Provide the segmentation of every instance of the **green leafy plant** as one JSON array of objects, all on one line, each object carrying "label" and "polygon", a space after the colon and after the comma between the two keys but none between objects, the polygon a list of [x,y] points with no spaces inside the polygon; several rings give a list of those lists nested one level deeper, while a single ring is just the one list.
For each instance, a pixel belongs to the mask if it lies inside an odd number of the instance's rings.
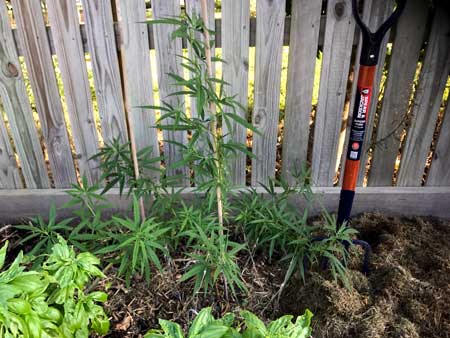
[{"label": "green leafy plant", "polygon": [[314,230],[322,235],[323,239],[319,241],[314,241],[310,243],[308,250],[308,257],[310,264],[315,264],[319,263],[321,259],[326,259],[328,266],[335,281],[341,280],[348,289],[351,286],[349,281],[346,267],[350,250],[354,247],[352,243],[352,239],[358,232],[356,229],[349,227],[345,224],[338,227],[335,216],[331,215],[324,210],[322,214],[324,221],[319,228]]},{"label": "green leafy plant", "polygon": [[[305,281],[305,269],[326,260],[334,280],[341,280],[346,286],[350,287],[346,269],[346,263],[352,238],[357,233],[354,229],[343,226],[338,228],[334,217],[323,210],[322,215],[323,221],[313,226],[308,223],[309,207],[314,200],[314,196],[309,184],[309,178],[310,170],[302,169],[293,175],[296,179],[296,184],[289,186],[284,180],[269,180],[269,185],[263,185],[264,190],[269,197],[265,197],[252,188],[249,193],[243,193],[236,206],[236,220],[242,227],[251,247],[255,250],[267,250],[270,260],[275,255],[282,261],[287,261],[289,264],[284,280],[278,293],[279,295],[293,275],[297,274]],[[306,202],[306,208],[300,212],[296,206],[292,205],[290,199],[295,195],[301,195]],[[278,185],[281,189],[277,189]]]},{"label": "green leafy plant", "polygon": [[145,277],[148,283],[150,279],[151,264],[155,265],[158,269],[162,270],[162,266],[158,257],[158,253],[168,254],[168,250],[165,246],[166,240],[164,236],[170,229],[159,222],[154,218],[150,218],[142,220],[140,216],[138,198],[134,194],[133,201],[134,219],[123,218],[112,216],[112,223],[113,227],[107,232],[108,237],[112,238],[113,243],[105,247],[98,250],[95,254],[114,254],[113,261],[119,263],[118,274],[126,276],[127,285],[129,285],[132,276],[138,272]]},{"label": "green leafy plant", "polygon": [[80,183],[72,184],[72,189],[67,190],[67,194],[73,198],[63,206],[64,208],[77,207],[74,213],[81,218],[92,217],[96,217],[100,210],[104,209],[108,207],[107,200],[102,196],[100,186],[98,182],[90,186],[86,176],[83,176]]},{"label": "green leafy plant", "polygon": [[266,327],[262,321],[255,315],[248,311],[244,311],[240,314],[243,316],[246,328],[243,333],[243,338],[282,338],[286,337],[295,338],[306,338],[310,337],[312,332],[311,325],[312,313],[308,310],[306,310],[304,315],[298,316],[294,322],[292,321],[293,317],[292,315],[286,315],[272,322]]},{"label": "green leafy plant", "polygon": [[217,281],[220,275],[225,283],[229,283],[233,293],[236,286],[244,290],[244,285],[240,278],[240,271],[235,262],[235,256],[244,246],[229,241],[224,222],[227,214],[228,199],[227,195],[230,188],[229,169],[230,159],[240,151],[252,156],[247,150],[246,145],[234,142],[232,136],[235,131],[235,125],[240,125],[257,133],[255,128],[239,115],[239,110],[244,108],[233,97],[225,94],[224,86],[229,85],[222,79],[216,78],[212,73],[212,63],[224,61],[219,58],[211,56],[211,47],[215,40],[209,37],[215,33],[204,25],[205,19],[195,14],[191,16],[184,13],[179,17],[149,21],[153,24],[170,24],[176,26],[171,38],[184,38],[192,51],[191,57],[180,56],[182,67],[190,72],[190,78],[186,79],[174,73],[168,73],[174,85],[183,90],[173,92],[170,96],[189,96],[195,98],[195,114],[188,114],[185,110],[164,101],[161,106],[147,106],[146,108],[162,111],[156,127],[168,131],[187,131],[190,135],[187,145],[177,144],[182,149],[183,159],[171,165],[174,169],[179,166],[193,166],[195,176],[196,190],[206,193],[209,212],[215,212],[217,226],[195,226],[190,233],[193,251],[191,257],[195,259],[195,265],[184,275],[183,280],[196,277],[195,290],[203,286],[205,290]]},{"label": "green leafy plant", "polygon": [[102,179],[106,181],[106,185],[103,188],[102,195],[117,185],[121,196],[126,188],[128,189],[127,195],[134,193],[140,196],[148,196],[159,187],[159,183],[154,180],[148,173],[153,171],[162,172],[158,165],[163,158],[161,157],[152,157],[152,147],[146,147],[137,152],[137,160],[140,173],[138,179],[135,178],[133,161],[129,142],[123,143],[118,139],[114,139],[110,142],[105,144],[103,148],[95,155],[91,158],[100,160],[100,168],[103,172]]},{"label": "green leafy plant", "polygon": [[247,246],[229,240],[227,236],[220,233],[220,228],[214,219],[208,223],[202,222],[194,225],[191,230],[184,231],[182,235],[188,237],[189,241],[193,243],[191,247],[193,251],[188,255],[193,259],[194,263],[181,278],[180,281],[185,281],[192,278],[195,280],[194,289],[194,293],[198,292],[202,287],[206,295],[209,288],[213,287],[221,276],[224,278],[225,288],[230,287],[233,294],[236,294],[236,287],[246,292],[245,284],[241,280],[239,267],[237,263],[237,253]]},{"label": "green leafy plant", "polygon": [[[234,96],[227,96],[224,91],[224,86],[228,85],[223,79],[215,78],[211,72],[213,62],[225,62],[218,57],[211,57],[210,47],[215,41],[208,38],[215,33],[206,27],[202,18],[195,14],[191,17],[185,13],[178,18],[170,18],[148,21],[152,24],[169,24],[174,25],[178,28],[172,33],[172,38],[182,38],[186,40],[192,51],[192,57],[180,56],[181,66],[190,72],[190,78],[186,79],[174,73],[169,73],[174,85],[183,89],[170,95],[175,96],[181,96],[188,95],[196,99],[196,115],[190,115],[185,110],[163,101],[161,106],[148,106],[149,109],[160,110],[162,114],[157,124],[158,129],[173,131],[180,130],[187,130],[191,135],[186,145],[177,145],[183,148],[183,159],[173,166],[192,165],[195,173],[195,182],[198,190],[208,192],[210,207],[215,203],[219,224],[223,227],[223,206],[230,183],[228,178],[229,164],[230,159],[238,152],[244,152],[250,156],[245,144],[233,142],[231,136],[235,131],[233,127],[235,123],[258,133],[256,129],[237,113],[243,107],[235,100]],[[228,135],[222,132],[226,128]],[[204,40],[198,37],[203,34]],[[217,91],[216,85],[220,87]]]},{"label": "green leafy plant", "polygon": [[51,338],[77,338],[88,337],[91,332],[96,332],[101,335],[106,334],[109,329],[109,320],[100,304],[106,301],[107,295],[103,292],[98,291],[85,293],[85,285],[94,277],[104,277],[102,272],[97,268],[99,261],[96,257],[88,253],[75,254],[74,250],[59,236],[58,241],[53,247],[50,254],[40,270],[25,271],[23,252],[21,252],[6,270],[5,263],[7,243],[0,251],[0,337],[15,338],[34,337]]},{"label": "green leafy plant", "polygon": [[192,245],[199,236],[197,229],[198,225],[208,233],[210,230],[206,229],[212,224],[217,224],[215,216],[203,208],[200,203],[195,203],[188,205],[183,201],[180,201],[178,208],[174,208],[168,217],[167,223],[171,229],[173,244],[173,249],[179,248],[180,244],[185,246],[181,248],[183,249]]},{"label": "green leafy plant", "polygon": [[[310,230],[307,223],[308,213],[308,206],[301,213],[297,207],[291,204],[289,198],[297,194],[302,194],[307,202],[313,201],[313,196],[309,185],[303,177],[309,173],[309,171],[305,171],[298,180],[296,185],[290,186],[283,180],[278,180],[270,179],[268,185],[262,185],[267,197],[260,193],[254,188],[250,188],[248,192],[242,193],[235,206],[236,214],[235,220],[242,226],[247,238],[254,248],[268,248],[270,260],[275,252],[283,252],[289,240],[290,231],[294,231],[297,237],[307,237]],[[276,186],[281,186],[281,191]]]},{"label": "green leafy plant", "polygon": [[54,205],[51,205],[49,213],[48,222],[44,221],[43,217],[39,215],[38,217],[32,219],[28,224],[20,225],[16,225],[15,228],[26,232],[26,236],[18,244],[33,243],[34,245],[28,255],[38,256],[36,264],[39,264],[43,259],[42,254],[50,253],[51,249],[58,241],[58,236],[70,232],[71,228],[69,224],[74,219],[70,218],[57,222],[56,219],[56,209]]},{"label": "green leafy plant", "polygon": [[[307,338],[311,336],[311,325],[312,313],[307,309],[305,314],[296,318],[295,322],[293,322],[293,316],[289,315],[284,316],[270,323],[266,326],[257,316],[248,311],[242,311],[243,322],[235,326],[235,316],[229,312],[219,319],[215,319],[211,312],[211,308],[205,308],[199,312],[189,329],[187,338]],[[160,329],[151,330],[143,337],[148,338],[183,338],[185,337],[181,328],[178,324],[165,320],[159,319]]]}]

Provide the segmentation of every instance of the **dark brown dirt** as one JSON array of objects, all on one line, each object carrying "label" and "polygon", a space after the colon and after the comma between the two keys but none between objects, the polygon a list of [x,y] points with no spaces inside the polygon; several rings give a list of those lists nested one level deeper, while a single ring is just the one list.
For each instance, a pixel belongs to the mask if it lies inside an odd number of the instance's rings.
[{"label": "dark brown dirt", "polygon": [[342,338],[346,337],[363,338],[389,337],[396,338],[445,338],[450,336],[450,222],[434,219],[415,218],[411,219],[387,218],[380,215],[364,215],[354,219],[353,224],[360,232],[360,238],[369,241],[373,247],[370,276],[366,277],[359,271],[360,255],[356,255],[350,265],[350,278],[354,288],[348,290],[332,280],[326,273],[319,271],[309,273],[306,283],[294,280],[285,289],[278,303],[275,295],[282,281],[285,266],[268,263],[265,257],[255,257],[253,262],[247,257],[242,257],[243,274],[250,291],[249,296],[238,295],[238,301],[230,295],[227,300],[223,288],[212,290],[208,296],[192,297],[192,286],[176,282],[183,272],[178,269],[187,263],[175,260],[170,262],[170,269],[163,274],[156,272],[149,286],[137,279],[127,291],[122,282],[113,276],[109,278],[110,287],[107,308],[112,317],[112,331],[107,337],[141,337],[149,328],[157,326],[157,318],[173,319],[185,326],[203,306],[212,306],[217,315],[230,311],[238,312],[243,308],[251,310],[268,320],[287,313],[300,314],[308,307],[315,314],[313,338]]}]

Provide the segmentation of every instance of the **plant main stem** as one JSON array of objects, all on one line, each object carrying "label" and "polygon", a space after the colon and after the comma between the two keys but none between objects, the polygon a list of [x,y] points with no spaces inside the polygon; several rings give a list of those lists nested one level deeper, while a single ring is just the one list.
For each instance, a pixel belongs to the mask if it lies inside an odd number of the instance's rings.
[{"label": "plant main stem", "polygon": [[[135,138],[134,128],[131,120],[128,113],[126,114],[127,118],[129,131],[129,135],[131,147],[131,152],[134,170],[134,173],[136,181],[139,179],[139,166],[137,156],[137,152]],[[144,204],[144,200],[142,196],[139,197],[139,202],[141,218],[141,222],[145,222],[146,216]]]},{"label": "plant main stem", "polygon": [[[222,168],[218,152],[218,141],[221,137],[221,131],[217,127],[216,107],[214,102],[210,100],[209,103],[209,113],[211,117],[210,128],[213,138],[213,153],[217,168],[217,183],[216,190],[217,206],[218,218],[220,229],[220,235],[223,235],[223,199],[221,186],[222,180]],[[211,78],[213,77],[212,70],[212,65],[210,41],[210,37],[207,25],[208,21],[207,4],[206,0],[201,0],[201,13],[202,19],[206,27],[203,31],[205,46],[205,58],[207,70],[208,77]]]}]

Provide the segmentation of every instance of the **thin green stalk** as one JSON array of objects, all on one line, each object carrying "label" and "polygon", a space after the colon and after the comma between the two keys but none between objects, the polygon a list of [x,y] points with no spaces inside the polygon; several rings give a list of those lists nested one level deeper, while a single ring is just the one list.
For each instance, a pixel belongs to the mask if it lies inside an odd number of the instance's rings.
[{"label": "thin green stalk", "polygon": [[[222,133],[221,129],[217,127],[216,108],[214,101],[210,100],[209,103],[209,114],[212,118],[210,124],[210,130],[213,137],[213,154],[217,168],[217,178],[216,193],[217,203],[218,219],[220,227],[220,235],[223,236],[223,208],[222,179],[223,174],[222,171],[221,159],[219,153],[218,145],[222,137]],[[210,37],[208,29],[204,29],[203,33],[205,44],[205,58],[207,71],[209,79],[213,77],[212,70],[212,64],[210,42]],[[208,17],[206,0],[201,0],[201,13],[202,19],[205,24],[208,22]]]}]

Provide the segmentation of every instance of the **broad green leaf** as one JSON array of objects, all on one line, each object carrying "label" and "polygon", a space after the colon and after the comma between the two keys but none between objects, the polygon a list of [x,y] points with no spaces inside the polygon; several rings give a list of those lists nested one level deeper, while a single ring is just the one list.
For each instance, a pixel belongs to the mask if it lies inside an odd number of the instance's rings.
[{"label": "broad green leaf", "polygon": [[229,330],[230,329],[226,326],[220,325],[213,323],[209,325],[208,325],[202,329],[200,333],[194,336],[191,337],[193,338],[222,338]]},{"label": "broad green leaf", "polygon": [[[252,313],[248,311],[242,311],[240,315],[244,318],[244,322],[246,326],[246,330],[244,332],[244,337],[248,337],[246,336],[247,331],[255,335],[254,337],[260,337],[258,336],[264,337],[268,334],[267,330],[264,324],[257,316]],[[254,336],[249,336],[249,337],[253,337]]]},{"label": "broad green leaf", "polygon": [[0,250],[0,271],[3,268],[5,261],[7,249],[9,243],[10,242],[6,241],[2,248]]},{"label": "broad green leaf", "polygon": [[160,319],[159,323],[165,334],[167,338],[183,338],[183,334],[180,325],[173,323],[172,322]]},{"label": "broad green leaf", "polygon": [[194,320],[189,330],[189,337],[194,337],[194,336],[199,334],[205,327],[211,324],[215,320],[213,316],[212,317],[211,308],[209,307],[201,310]]}]

